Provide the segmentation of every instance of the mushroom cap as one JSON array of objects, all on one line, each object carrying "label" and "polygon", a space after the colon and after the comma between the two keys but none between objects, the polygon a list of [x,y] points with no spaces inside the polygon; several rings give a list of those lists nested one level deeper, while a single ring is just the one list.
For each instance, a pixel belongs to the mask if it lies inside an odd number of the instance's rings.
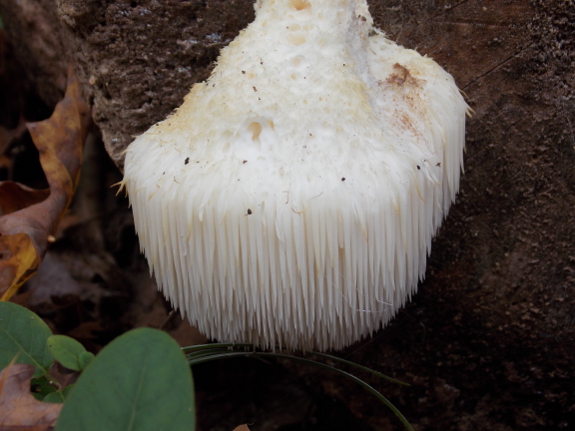
[{"label": "mushroom cap", "polygon": [[162,291],[201,332],[223,342],[252,343],[257,346],[324,350],[340,349],[368,335],[386,323],[413,293],[424,274],[432,239],[457,192],[462,164],[466,105],[452,77],[431,59],[397,45],[373,27],[365,0],[261,0],[256,3],[256,18],[221,54],[209,80],[195,85],[180,108],[164,121],[153,126],[130,145],[126,153],[124,182],[129,195],[141,246]]}]

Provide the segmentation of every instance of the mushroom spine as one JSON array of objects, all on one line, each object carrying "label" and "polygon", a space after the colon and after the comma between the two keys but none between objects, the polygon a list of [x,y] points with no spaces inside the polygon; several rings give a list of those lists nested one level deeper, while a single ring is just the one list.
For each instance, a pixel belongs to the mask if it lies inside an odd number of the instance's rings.
[{"label": "mushroom spine", "polygon": [[124,182],[130,198],[140,243],[161,290],[204,334],[224,342],[245,342],[260,346],[325,350],[342,348],[368,335],[386,323],[413,294],[424,274],[431,242],[458,190],[462,162],[467,106],[451,76],[429,58],[395,44],[375,28],[365,0],[257,0],[255,21],[222,51],[212,75],[206,82],[195,84],[177,111],[135,139],[126,152]]}]

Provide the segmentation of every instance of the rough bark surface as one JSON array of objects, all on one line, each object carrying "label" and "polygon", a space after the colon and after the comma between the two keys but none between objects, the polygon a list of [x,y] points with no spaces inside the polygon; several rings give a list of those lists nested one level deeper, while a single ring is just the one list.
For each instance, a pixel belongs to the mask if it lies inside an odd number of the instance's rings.
[{"label": "rough bark surface", "polygon": [[[370,6],[377,25],[400,44],[428,55],[452,73],[475,113],[467,127],[466,169],[457,201],[434,243],[426,279],[415,298],[385,330],[345,351],[349,359],[412,383],[409,389],[373,382],[401,409],[417,430],[520,430],[575,429],[575,159],[575,5],[572,0],[370,0]],[[253,19],[252,0],[166,1],[0,0],[0,13],[27,75],[47,104],[54,105],[63,89],[66,58],[74,61],[110,156],[121,166],[122,152],[133,137],[177,108],[193,83],[208,76],[220,49]],[[353,429],[400,430],[402,425],[363,390],[331,376],[297,368],[310,387],[323,385],[323,391],[347,406],[363,428],[354,421]],[[294,423],[305,420],[306,397],[294,392],[271,395],[264,402],[297,399],[290,421],[263,418],[274,409],[258,409],[260,417],[242,417],[243,396],[212,409],[206,404],[204,422],[211,429],[231,429],[239,423],[254,422],[253,430],[296,430]],[[240,371],[221,370],[224,381]],[[220,400],[215,394],[204,399]]]}]

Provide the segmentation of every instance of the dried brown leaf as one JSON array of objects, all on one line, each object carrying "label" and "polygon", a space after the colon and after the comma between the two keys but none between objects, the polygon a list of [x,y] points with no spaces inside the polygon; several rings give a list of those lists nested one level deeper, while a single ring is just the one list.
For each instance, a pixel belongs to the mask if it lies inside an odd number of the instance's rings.
[{"label": "dried brown leaf", "polygon": [[82,155],[82,148],[86,138],[90,117],[88,107],[81,98],[79,84],[73,71],[70,66],[66,94],[63,100],[58,103],[52,116],[47,120],[35,123],[28,123],[27,126],[40,155],[40,161],[49,184],[49,191],[32,191],[14,183],[0,185],[0,206],[3,210],[0,220],[0,300],[8,300],[17,290],[38,268],[49,244],[53,239],[60,221],[71,199],[79,177]]},{"label": "dried brown leaf", "polygon": [[50,194],[50,189],[40,190],[36,190],[11,181],[0,182],[0,216],[13,213],[27,207],[41,202],[47,198]]},{"label": "dried brown leaf", "polygon": [[13,235],[5,236],[0,236],[0,287],[0,291],[3,294],[0,300],[6,300],[15,294],[18,288],[33,272],[38,267],[40,262],[30,237],[25,233],[14,233]]},{"label": "dried brown leaf", "polygon": [[235,428],[233,431],[250,431],[249,427],[248,427],[246,423]]},{"label": "dried brown leaf", "polygon": [[30,392],[30,381],[34,373],[34,366],[27,364],[11,364],[0,372],[0,431],[45,431],[50,430],[54,427],[63,404],[45,403],[36,400]]}]

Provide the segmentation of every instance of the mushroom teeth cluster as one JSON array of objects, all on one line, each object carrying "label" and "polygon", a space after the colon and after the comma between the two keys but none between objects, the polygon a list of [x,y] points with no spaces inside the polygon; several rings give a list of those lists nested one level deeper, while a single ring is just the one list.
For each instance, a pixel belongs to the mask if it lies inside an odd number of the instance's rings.
[{"label": "mushroom teeth cluster", "polygon": [[458,190],[464,142],[465,116],[468,108],[451,76],[432,60],[395,44],[374,28],[365,0],[258,0],[255,21],[222,51],[211,77],[205,82],[194,85],[179,110],[134,140],[126,152],[124,184],[128,192],[141,245],[161,290],[201,332],[222,342],[252,343],[260,347],[325,350],[343,348],[383,326],[415,291],[424,274],[432,240]]}]

